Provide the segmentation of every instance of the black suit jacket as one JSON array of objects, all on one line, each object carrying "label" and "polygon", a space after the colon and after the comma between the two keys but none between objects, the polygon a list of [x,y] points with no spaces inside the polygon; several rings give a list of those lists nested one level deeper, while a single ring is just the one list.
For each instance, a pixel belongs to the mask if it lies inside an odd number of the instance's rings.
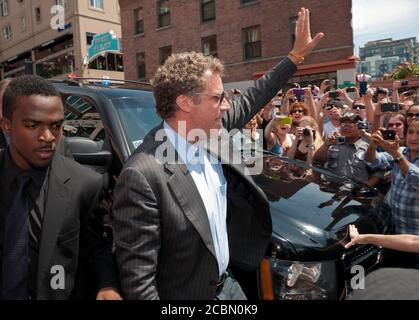
[{"label": "black suit jacket", "polygon": [[[38,259],[37,278],[37,283],[36,287],[37,299],[68,299],[72,296],[78,298],[92,297],[93,292],[72,292],[77,282],[87,279],[92,282],[95,292],[104,287],[113,287],[118,288],[118,276],[115,263],[111,251],[111,242],[103,238],[103,231],[102,214],[99,206],[99,202],[102,192],[102,180],[100,175],[93,171],[83,167],[74,161],[56,154],[52,162],[49,177],[47,197],[42,225],[42,229]],[[51,285],[51,281],[56,274],[53,268],[55,266],[63,266],[65,274],[65,288],[54,290]],[[6,150],[1,150],[0,155],[0,166],[3,162]],[[78,283],[77,288],[87,288]]]},{"label": "black suit jacket", "polygon": [[3,149],[5,149],[7,146],[6,140],[4,134],[0,128],[0,150]]},{"label": "black suit jacket", "polygon": [[[206,210],[203,201],[193,180],[184,163],[168,163],[159,154],[163,143],[168,154],[175,152],[172,144],[163,142],[156,138],[159,131],[163,128],[162,124],[149,133],[142,144],[124,166],[117,183],[113,210],[114,216],[114,232],[117,262],[120,270],[121,283],[126,299],[214,299],[219,275],[215,251]],[[246,270],[255,270],[265,253],[271,234],[272,227],[268,202],[265,195],[255,184],[250,176],[244,174],[245,169],[243,165],[229,164],[222,165],[228,185],[227,196],[228,200],[227,217],[228,236],[230,253],[230,264]],[[231,110],[225,114],[223,125],[226,129],[241,128],[274,96],[296,70],[295,66],[290,60],[286,59],[268,73],[238,99],[233,101]],[[227,142],[228,156],[233,156],[231,144]],[[224,157],[223,152],[219,157]]]}]

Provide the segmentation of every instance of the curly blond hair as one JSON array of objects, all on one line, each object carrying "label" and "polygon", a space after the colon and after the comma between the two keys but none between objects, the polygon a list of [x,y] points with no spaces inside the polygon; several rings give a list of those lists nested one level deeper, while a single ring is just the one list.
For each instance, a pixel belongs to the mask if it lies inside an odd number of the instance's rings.
[{"label": "curly blond hair", "polygon": [[224,71],[224,66],[220,60],[211,56],[204,56],[202,53],[192,52],[173,54],[167,59],[163,65],[159,67],[151,82],[153,86],[157,112],[162,119],[167,119],[172,118],[177,110],[176,100],[179,95],[188,95],[202,92],[205,88],[205,83],[203,79],[204,73],[208,70],[221,76]]}]

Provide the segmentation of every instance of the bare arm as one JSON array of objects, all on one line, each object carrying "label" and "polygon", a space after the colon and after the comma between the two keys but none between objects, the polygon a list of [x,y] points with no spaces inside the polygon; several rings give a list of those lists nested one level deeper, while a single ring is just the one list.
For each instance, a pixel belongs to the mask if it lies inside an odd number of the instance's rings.
[{"label": "bare arm", "polygon": [[305,101],[304,101],[309,110],[309,115],[312,116],[317,122],[317,115],[318,113],[316,109],[313,97],[311,90],[311,88],[305,88]]},{"label": "bare arm", "polygon": [[412,252],[419,253],[419,236],[415,235],[402,234],[396,235],[365,234],[359,234],[355,226],[350,224],[350,230],[351,242],[345,245],[345,248],[349,248],[355,244],[370,244],[390,249],[407,252]]},{"label": "bare arm", "polygon": [[276,118],[275,118],[270,121],[265,129],[264,136],[265,136],[267,149],[269,150],[273,148],[276,142],[276,137],[274,131],[276,130],[275,126],[276,120]]}]

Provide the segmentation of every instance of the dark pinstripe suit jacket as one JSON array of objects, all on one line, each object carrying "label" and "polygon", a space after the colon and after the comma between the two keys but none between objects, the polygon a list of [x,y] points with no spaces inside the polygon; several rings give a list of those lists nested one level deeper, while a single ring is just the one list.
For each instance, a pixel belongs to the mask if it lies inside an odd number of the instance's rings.
[{"label": "dark pinstripe suit jacket", "polygon": [[[163,128],[162,124],[149,133],[142,144],[125,164],[117,182],[113,211],[115,219],[113,225],[116,244],[116,254],[123,292],[127,299],[214,299],[218,277],[218,268],[215,251],[204,203],[185,164],[168,164],[154,155],[163,142],[155,140],[157,131]],[[267,199],[250,177],[243,174],[243,167],[239,165],[222,165],[228,184],[227,194],[228,198],[227,219],[230,255],[230,263],[246,270],[254,270],[264,255],[271,233],[271,221]],[[232,107],[223,120],[223,125],[226,129],[241,128],[283,87],[297,68],[289,59],[285,59],[261,79],[240,98],[232,102]]]}]

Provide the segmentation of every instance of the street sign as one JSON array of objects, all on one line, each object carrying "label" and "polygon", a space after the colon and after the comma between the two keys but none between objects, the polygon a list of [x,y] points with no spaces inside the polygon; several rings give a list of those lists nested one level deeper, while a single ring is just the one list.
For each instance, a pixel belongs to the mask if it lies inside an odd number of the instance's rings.
[{"label": "street sign", "polygon": [[107,52],[120,53],[120,44],[119,40],[112,29],[111,31],[96,35],[93,38],[91,46],[88,49],[88,57],[89,61],[93,60],[100,55],[102,55]]}]

